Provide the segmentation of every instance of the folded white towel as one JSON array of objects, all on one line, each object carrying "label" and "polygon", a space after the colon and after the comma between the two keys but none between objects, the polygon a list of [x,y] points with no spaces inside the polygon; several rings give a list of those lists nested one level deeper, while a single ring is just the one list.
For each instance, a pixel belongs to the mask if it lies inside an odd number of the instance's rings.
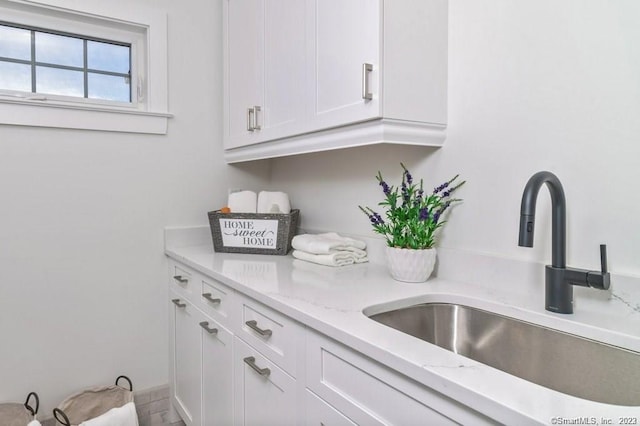
[{"label": "folded white towel", "polygon": [[138,426],[138,420],[134,402],[130,402],[118,408],[114,408],[99,416],[93,419],[83,422],[78,426]]},{"label": "folded white towel", "polygon": [[256,213],[257,209],[257,196],[255,192],[247,190],[235,192],[229,194],[228,199],[228,206],[232,213]]},{"label": "folded white towel", "polygon": [[291,254],[296,258],[302,260],[327,266],[346,266],[355,263],[355,259],[353,255],[348,252],[343,251],[343,252],[338,251],[330,254],[312,254],[304,251],[295,250]]},{"label": "folded white towel", "polygon": [[283,192],[273,191],[262,191],[258,194],[257,205],[257,213],[279,213],[290,214],[291,208],[289,198],[287,194]]},{"label": "folded white towel", "polygon": [[[297,235],[292,239],[292,248],[314,254],[329,254],[335,251],[352,251],[356,252],[365,250],[367,246],[365,242],[347,237],[343,237],[336,233],[325,233],[321,234],[307,234]],[[360,253],[359,257],[363,257]]]},{"label": "folded white towel", "polygon": [[334,251],[328,254],[316,254],[310,253],[300,250],[295,250],[291,253],[295,258],[309,262],[327,266],[344,266],[359,263],[369,262],[365,252],[365,256],[356,257],[352,251]]}]

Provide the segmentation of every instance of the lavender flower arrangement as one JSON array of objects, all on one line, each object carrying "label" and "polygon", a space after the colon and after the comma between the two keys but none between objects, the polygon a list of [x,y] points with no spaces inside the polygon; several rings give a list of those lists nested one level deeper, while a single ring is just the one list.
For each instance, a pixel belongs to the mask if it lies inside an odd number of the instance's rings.
[{"label": "lavender flower arrangement", "polygon": [[375,232],[385,236],[388,247],[416,249],[429,249],[434,247],[436,231],[446,223],[442,216],[452,204],[462,200],[458,198],[452,198],[452,194],[467,181],[456,182],[458,175],[434,189],[430,196],[424,193],[422,178],[419,185],[415,184],[412,176],[408,169],[401,163],[404,172],[400,188],[389,186],[385,181],[379,171],[376,177],[385,195],[385,199],[378,204],[386,209],[386,219],[369,207],[358,206],[369,218]]}]

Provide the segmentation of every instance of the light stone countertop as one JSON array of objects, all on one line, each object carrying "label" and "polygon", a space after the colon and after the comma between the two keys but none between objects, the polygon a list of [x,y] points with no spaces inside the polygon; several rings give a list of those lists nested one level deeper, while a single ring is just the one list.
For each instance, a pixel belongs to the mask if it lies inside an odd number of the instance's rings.
[{"label": "light stone countertop", "polygon": [[[577,418],[609,419],[616,425],[620,417],[633,417],[640,424],[640,407],[627,407],[598,403],[566,395],[516,377],[410,336],[373,321],[362,313],[366,309],[368,314],[424,302],[458,303],[494,312],[640,352],[640,279],[612,276],[612,292],[575,289],[576,313],[572,315],[553,314],[544,310],[543,266],[444,249],[439,252],[438,276],[420,284],[401,283],[391,279],[384,264],[373,262],[337,268],[316,265],[294,259],[290,256],[279,256],[214,253],[207,227],[186,228],[167,228],[165,232],[165,251],[168,256],[251,297],[389,367],[501,423],[510,424],[551,424],[554,418],[568,423]],[[526,275],[528,279],[515,279]]]}]

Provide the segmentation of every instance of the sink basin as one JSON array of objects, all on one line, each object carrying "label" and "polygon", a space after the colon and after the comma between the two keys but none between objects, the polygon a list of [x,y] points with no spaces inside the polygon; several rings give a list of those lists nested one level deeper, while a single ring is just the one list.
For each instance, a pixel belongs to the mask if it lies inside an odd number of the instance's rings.
[{"label": "sink basin", "polygon": [[640,406],[640,353],[631,351],[501,315],[459,304],[424,303],[369,316],[373,320],[448,350],[529,381],[560,392],[593,401],[624,406]]}]

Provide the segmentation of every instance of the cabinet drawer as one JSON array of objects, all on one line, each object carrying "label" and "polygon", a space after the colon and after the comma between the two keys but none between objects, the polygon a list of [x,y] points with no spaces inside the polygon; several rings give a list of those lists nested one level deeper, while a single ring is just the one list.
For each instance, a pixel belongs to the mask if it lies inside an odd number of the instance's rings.
[{"label": "cabinet drawer", "polygon": [[180,292],[189,295],[193,293],[195,288],[193,277],[195,273],[188,268],[184,266],[178,264],[172,261],[171,260],[169,264],[170,268],[170,286],[171,288]]},{"label": "cabinet drawer", "polygon": [[234,320],[236,327],[235,333],[240,337],[294,377],[296,373],[297,357],[297,342],[302,338],[304,329],[300,324],[278,312],[243,295],[236,293],[237,299],[239,317]]},{"label": "cabinet drawer", "polygon": [[307,340],[307,387],[357,424],[378,425],[395,424],[399,425],[414,424],[417,418],[421,424],[493,424],[489,419],[423,385],[416,382],[342,345],[308,329]]},{"label": "cabinet drawer", "polygon": [[233,290],[217,281],[206,277],[199,277],[197,285],[200,297],[199,304],[206,313],[218,321],[225,325],[229,324],[230,317],[233,307],[233,298],[234,294]]},{"label": "cabinet drawer", "polygon": [[357,425],[334,408],[328,404],[316,395],[307,389],[305,392],[305,419],[304,424],[308,426],[354,426]]}]

